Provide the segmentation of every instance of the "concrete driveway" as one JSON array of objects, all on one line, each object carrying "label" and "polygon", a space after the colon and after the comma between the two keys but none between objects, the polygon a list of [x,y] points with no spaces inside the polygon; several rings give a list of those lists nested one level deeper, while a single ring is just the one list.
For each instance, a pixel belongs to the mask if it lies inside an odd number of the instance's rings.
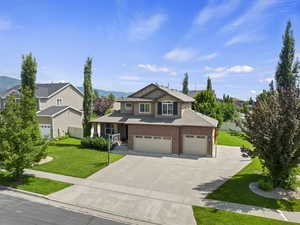
[{"label": "concrete driveway", "polygon": [[215,189],[246,165],[250,161],[242,158],[239,148],[233,147],[218,146],[218,154],[217,158],[198,158],[196,159],[160,156],[128,155],[115,163],[91,176],[79,184],[53,194],[49,197],[62,201],[80,206],[86,207],[140,220],[160,224],[194,225],[195,223],[191,206],[200,202],[207,194]]}]

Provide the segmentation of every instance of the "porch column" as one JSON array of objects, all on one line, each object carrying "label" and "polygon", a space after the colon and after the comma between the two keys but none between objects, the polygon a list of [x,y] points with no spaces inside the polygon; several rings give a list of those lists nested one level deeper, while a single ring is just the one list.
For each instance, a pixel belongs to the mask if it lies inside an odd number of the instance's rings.
[{"label": "porch column", "polygon": [[94,123],[92,123],[90,135],[90,137],[93,137],[94,135]]},{"label": "porch column", "polygon": [[97,131],[98,137],[101,137],[101,125],[99,122],[97,125]]}]

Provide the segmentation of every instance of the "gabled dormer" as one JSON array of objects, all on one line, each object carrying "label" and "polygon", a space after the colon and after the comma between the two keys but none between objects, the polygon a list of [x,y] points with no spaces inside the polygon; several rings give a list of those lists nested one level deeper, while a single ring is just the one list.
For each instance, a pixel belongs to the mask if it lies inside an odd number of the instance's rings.
[{"label": "gabled dormer", "polygon": [[181,117],[183,110],[187,109],[191,109],[191,104],[194,100],[194,99],[176,90],[170,89],[166,87],[155,84],[150,84],[144,88],[132,94],[126,98],[122,98],[118,100],[121,104],[121,112],[127,114],[140,115],[157,117],[161,117],[174,118]]}]

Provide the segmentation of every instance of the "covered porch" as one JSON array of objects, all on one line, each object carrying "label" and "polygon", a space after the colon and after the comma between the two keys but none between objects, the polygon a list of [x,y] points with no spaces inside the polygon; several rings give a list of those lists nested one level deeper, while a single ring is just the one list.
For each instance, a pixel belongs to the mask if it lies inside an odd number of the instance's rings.
[{"label": "covered porch", "polygon": [[123,124],[119,123],[106,123],[94,122],[92,123],[91,132],[91,137],[103,137],[107,138],[109,135],[116,134],[120,134],[120,141],[123,143],[127,143],[128,141],[128,125]]}]

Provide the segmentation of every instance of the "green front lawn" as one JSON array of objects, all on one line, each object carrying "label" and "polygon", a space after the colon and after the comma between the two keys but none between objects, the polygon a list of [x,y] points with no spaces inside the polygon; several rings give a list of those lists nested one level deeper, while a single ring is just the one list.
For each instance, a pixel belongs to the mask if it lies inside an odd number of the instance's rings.
[{"label": "green front lawn", "polygon": [[23,176],[22,180],[17,182],[12,180],[11,175],[7,172],[0,172],[0,185],[7,186],[14,188],[37,193],[45,195],[47,195],[65,188],[71,186],[71,184],[66,183],[43,178],[36,177],[30,176]]},{"label": "green front lawn", "polygon": [[[48,163],[40,165],[34,166],[33,169],[43,171],[61,174],[81,178],[85,178],[107,166],[107,152],[103,152],[89,149],[81,148],[80,145],[80,139],[70,138],[57,141],[48,146],[48,155],[54,157],[54,159]],[[122,158],[124,156],[120,154],[110,154],[110,162],[114,162]]]},{"label": "green front lawn", "polygon": [[216,190],[208,195],[207,198],[212,199],[231,202],[264,207],[268,208],[284,210],[289,211],[300,211],[300,199],[294,200],[279,200],[267,198],[262,197],[252,192],[249,188],[249,184],[257,181],[262,178],[261,171],[262,173],[262,168],[260,163],[258,159],[254,159],[253,161]]},{"label": "green front lawn", "polygon": [[198,207],[194,206],[193,208],[194,214],[195,220],[196,218],[197,225],[295,225],[299,223],[296,223],[288,222],[271,219],[260,217],[249,215],[242,214],[214,209],[202,207]]},{"label": "green front lawn", "polygon": [[242,138],[243,137],[232,135],[227,131],[225,131],[219,130],[218,132],[217,141],[216,139],[216,144],[220,145],[233,146],[244,146],[250,148],[253,146],[247,141]]}]

